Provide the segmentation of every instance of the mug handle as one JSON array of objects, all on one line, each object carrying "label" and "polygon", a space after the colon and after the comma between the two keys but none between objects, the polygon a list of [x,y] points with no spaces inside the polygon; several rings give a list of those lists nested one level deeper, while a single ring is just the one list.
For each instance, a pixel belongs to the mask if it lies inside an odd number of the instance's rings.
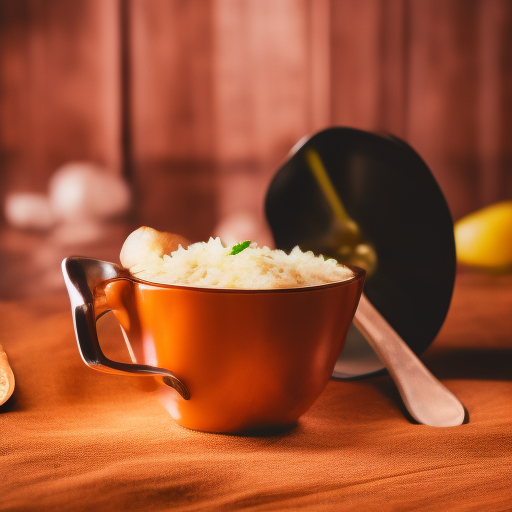
[{"label": "mug handle", "polygon": [[164,383],[173,388],[186,400],[190,400],[190,394],[186,385],[172,372],[166,369],[154,366],[131,363],[116,362],[106,357],[103,353],[99,343],[96,326],[97,319],[111,310],[108,305],[103,287],[110,281],[117,279],[132,280],[131,274],[126,270],[112,263],[81,257],[68,257],[63,260],[62,269],[71,304],[75,332],[79,350],[84,363],[94,369],[108,373],[119,374],[128,374],[140,376],[163,376]]}]

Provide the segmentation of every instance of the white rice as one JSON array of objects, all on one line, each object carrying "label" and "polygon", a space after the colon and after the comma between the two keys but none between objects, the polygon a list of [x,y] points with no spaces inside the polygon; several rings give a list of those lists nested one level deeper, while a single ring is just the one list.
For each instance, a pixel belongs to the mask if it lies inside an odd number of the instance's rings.
[{"label": "white rice", "polygon": [[219,238],[211,239],[207,242],[201,242],[191,245],[186,249],[179,246],[178,250],[160,257],[156,254],[131,268],[131,272],[141,279],[155,283],[189,285],[200,287],[251,289],[289,288],[316,285],[340,281],[353,277],[354,273],[347,267],[338,263],[333,259],[326,260],[321,256],[315,256],[311,251],[303,252],[297,246],[288,254],[281,250],[272,250],[267,247],[259,248],[254,244],[235,255],[229,255],[233,247],[225,247]]}]

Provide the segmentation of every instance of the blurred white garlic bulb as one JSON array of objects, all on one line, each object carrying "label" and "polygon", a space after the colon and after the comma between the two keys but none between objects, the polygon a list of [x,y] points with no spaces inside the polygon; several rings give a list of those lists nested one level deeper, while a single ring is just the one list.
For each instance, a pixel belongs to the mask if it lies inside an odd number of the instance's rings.
[{"label": "blurred white garlic bulb", "polygon": [[64,221],[72,221],[80,219],[104,219],[119,216],[127,212],[130,205],[130,191],[127,183],[121,177],[114,174],[108,169],[96,164],[88,162],[70,162],[60,167],[51,178],[49,185],[49,196],[51,207],[57,218]]},{"label": "blurred white garlic bulb", "polygon": [[10,225],[18,229],[46,230],[52,227],[56,223],[56,218],[48,198],[45,194],[26,192],[12,192],[7,195],[4,205],[4,214],[5,218]]}]

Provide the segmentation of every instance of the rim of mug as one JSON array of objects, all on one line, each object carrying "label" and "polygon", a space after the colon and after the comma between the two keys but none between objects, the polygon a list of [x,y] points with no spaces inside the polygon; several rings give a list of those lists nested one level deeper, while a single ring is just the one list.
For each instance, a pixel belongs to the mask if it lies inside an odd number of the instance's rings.
[{"label": "rim of mug", "polygon": [[351,265],[344,265],[354,272],[353,276],[343,280],[320,284],[281,288],[230,288],[211,286],[197,286],[186,284],[176,284],[158,283],[142,279],[131,274],[128,270],[123,268],[127,272],[120,276],[104,281],[107,283],[123,280],[128,280],[137,283],[163,289],[179,289],[215,293],[242,294],[264,294],[268,293],[272,294],[279,293],[298,293],[348,285],[354,282],[365,278],[367,272],[362,268]]}]

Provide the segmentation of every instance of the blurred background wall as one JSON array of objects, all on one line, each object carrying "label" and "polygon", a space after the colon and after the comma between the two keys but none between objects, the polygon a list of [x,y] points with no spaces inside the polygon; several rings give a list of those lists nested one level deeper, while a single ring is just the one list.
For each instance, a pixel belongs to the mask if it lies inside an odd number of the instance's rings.
[{"label": "blurred background wall", "polygon": [[50,177],[59,165],[71,160],[92,160],[129,179],[135,198],[133,216],[136,223],[179,232],[193,239],[206,238],[220,219],[240,211],[262,216],[263,195],[270,179],[292,146],[303,136],[333,124],[391,133],[410,143],[430,166],[447,198],[454,219],[485,204],[512,196],[512,0],[0,0],[0,195],[13,191],[45,191]]}]

